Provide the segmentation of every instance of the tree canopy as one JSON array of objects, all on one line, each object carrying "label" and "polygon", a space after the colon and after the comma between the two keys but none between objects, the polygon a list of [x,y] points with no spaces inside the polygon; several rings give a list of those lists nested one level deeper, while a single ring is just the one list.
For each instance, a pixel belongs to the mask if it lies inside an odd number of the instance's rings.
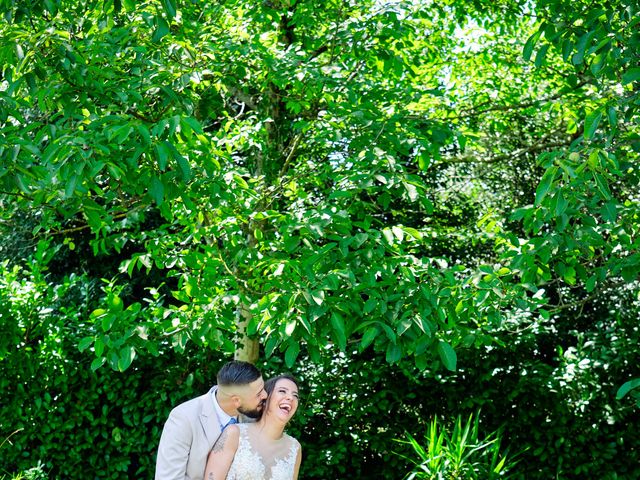
[{"label": "tree canopy", "polygon": [[[430,372],[462,370],[487,351],[529,341],[527,335],[588,336],[596,321],[613,328],[638,312],[640,258],[638,177],[640,81],[640,14],[637,2],[573,0],[440,2],[424,0],[362,1],[265,0],[261,2],[178,0],[0,0],[4,21],[0,26],[0,225],[3,268],[67,285],[85,278],[85,300],[75,303],[79,349],[91,356],[91,368],[125,371],[140,357],[157,357],[200,347],[254,361],[280,357],[289,369],[302,359],[320,364],[337,355],[355,359],[373,355],[398,368]],[[637,395],[640,373],[628,368],[618,374],[619,397]],[[17,321],[0,347],[3,360],[29,329]],[[574,341],[557,341],[561,357]],[[632,362],[631,347],[619,352]]]}]

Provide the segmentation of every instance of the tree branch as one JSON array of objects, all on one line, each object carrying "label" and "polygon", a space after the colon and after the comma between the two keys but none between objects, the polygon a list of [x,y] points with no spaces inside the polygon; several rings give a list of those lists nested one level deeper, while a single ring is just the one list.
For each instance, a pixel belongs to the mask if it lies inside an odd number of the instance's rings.
[{"label": "tree branch", "polygon": [[[447,117],[450,119],[463,119],[477,116],[491,112],[498,111],[503,111],[519,110],[528,108],[552,101],[562,97],[566,95],[566,92],[557,92],[553,94],[542,98],[514,104],[498,105],[482,110],[478,110],[479,107],[485,105],[487,102],[475,107],[471,108],[471,110],[463,114]],[[575,86],[574,90],[577,90],[587,84],[588,80],[583,80]]]},{"label": "tree branch", "polygon": [[450,158],[442,161],[449,163],[468,163],[472,162],[491,163],[496,163],[511,159],[516,159],[529,154],[556,148],[569,146],[573,141],[573,139],[568,139],[563,141],[558,141],[550,143],[540,143],[524,148],[519,149],[509,153],[481,158],[480,153],[481,152],[471,153]]},{"label": "tree branch", "polygon": [[593,300],[597,298],[601,295],[610,290],[618,288],[629,283],[631,283],[624,280],[618,280],[620,281],[609,283],[611,284],[606,285],[587,296],[578,301],[568,303],[564,303],[556,305],[547,305],[551,310],[553,312],[557,312],[571,308],[575,308],[579,307],[581,309],[588,303]]},{"label": "tree branch", "polygon": [[279,177],[284,176],[295,153],[302,137],[302,133],[298,133],[294,138],[290,145],[288,154],[279,173]]}]

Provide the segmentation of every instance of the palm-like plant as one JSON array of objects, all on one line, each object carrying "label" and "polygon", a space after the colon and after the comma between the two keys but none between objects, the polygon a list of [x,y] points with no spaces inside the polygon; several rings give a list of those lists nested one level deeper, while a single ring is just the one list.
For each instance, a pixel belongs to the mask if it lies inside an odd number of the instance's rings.
[{"label": "palm-like plant", "polygon": [[423,442],[418,441],[415,437],[408,433],[405,438],[397,442],[412,446],[413,456],[398,454],[413,464],[414,468],[405,476],[405,480],[455,480],[459,479],[472,480],[478,479],[487,480],[510,478],[510,474],[517,461],[509,456],[507,451],[501,451],[501,431],[495,431],[481,439],[479,424],[479,417],[471,414],[465,424],[458,415],[450,434],[438,422],[435,417],[431,422]]},{"label": "palm-like plant", "polygon": [[48,477],[44,470],[42,465],[38,465],[37,467],[34,467],[22,472],[9,476],[0,476],[0,480],[47,480]]}]

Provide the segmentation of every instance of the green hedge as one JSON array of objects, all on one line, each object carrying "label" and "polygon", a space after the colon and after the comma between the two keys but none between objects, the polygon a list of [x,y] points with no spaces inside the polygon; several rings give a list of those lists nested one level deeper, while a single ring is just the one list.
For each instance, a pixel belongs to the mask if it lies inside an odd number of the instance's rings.
[{"label": "green hedge", "polygon": [[[579,325],[569,322],[514,338],[505,332],[503,345],[482,351],[459,349],[459,371],[453,375],[434,366],[421,373],[403,364],[390,366],[373,351],[348,356],[331,351],[323,364],[312,363],[302,352],[294,372],[302,382],[302,403],[290,432],[299,438],[305,451],[301,477],[306,479],[373,478],[401,478],[412,468],[398,453],[412,454],[393,439],[405,438],[405,432],[421,438],[434,415],[446,420],[480,410],[483,434],[503,428],[503,445],[521,458],[515,473],[523,479],[640,478],[637,456],[640,440],[637,430],[639,411],[631,399],[615,401],[616,388],[629,377],[640,359],[636,348],[640,340],[634,311],[618,311],[606,320],[602,312],[594,312],[591,323]],[[124,374],[104,368],[92,372],[90,352],[81,353],[76,346],[92,327],[87,321],[93,284],[86,277],[66,277],[56,284],[30,270],[9,269],[5,264],[0,282],[0,443],[15,432],[0,448],[0,474],[10,477],[40,464],[50,479],[152,479],[158,440],[164,422],[172,406],[207,390],[225,359],[215,352],[189,344],[184,354],[176,354],[168,343],[160,346],[158,357],[140,356]],[[277,357],[260,366],[267,376],[286,370]]]}]

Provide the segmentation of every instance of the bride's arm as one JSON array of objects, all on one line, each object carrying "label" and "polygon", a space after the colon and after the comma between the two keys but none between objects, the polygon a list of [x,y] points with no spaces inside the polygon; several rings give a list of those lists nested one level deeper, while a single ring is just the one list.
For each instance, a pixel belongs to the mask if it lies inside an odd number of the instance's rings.
[{"label": "bride's arm", "polygon": [[235,425],[230,425],[225,429],[216,442],[208,457],[207,463],[204,475],[204,480],[225,480],[237,450],[239,441],[239,428]]},{"label": "bride's arm", "polygon": [[302,446],[298,445],[296,460],[294,471],[293,480],[297,480],[300,466],[301,464],[301,447]]}]

